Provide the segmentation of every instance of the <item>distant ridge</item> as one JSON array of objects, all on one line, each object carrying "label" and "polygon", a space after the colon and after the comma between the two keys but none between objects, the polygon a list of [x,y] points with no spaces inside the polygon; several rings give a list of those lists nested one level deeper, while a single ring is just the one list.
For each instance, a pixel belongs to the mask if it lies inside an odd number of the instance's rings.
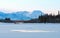
[{"label": "distant ridge", "polygon": [[0,19],[10,18],[12,20],[29,20],[34,18],[38,18],[40,16],[45,14],[41,11],[39,10],[35,10],[31,13],[33,14],[29,14],[29,12],[27,11],[19,11],[12,13],[8,13],[0,12]]}]

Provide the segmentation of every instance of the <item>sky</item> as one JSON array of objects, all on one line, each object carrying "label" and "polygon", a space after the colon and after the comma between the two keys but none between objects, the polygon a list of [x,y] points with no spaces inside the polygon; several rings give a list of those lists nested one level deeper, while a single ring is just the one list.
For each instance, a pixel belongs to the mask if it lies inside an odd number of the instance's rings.
[{"label": "sky", "polygon": [[46,13],[50,12],[54,12],[55,14],[56,10],[60,10],[60,0],[0,0],[0,11],[5,11],[3,12],[10,13],[16,11],[27,11],[32,12],[34,10],[40,10]]}]

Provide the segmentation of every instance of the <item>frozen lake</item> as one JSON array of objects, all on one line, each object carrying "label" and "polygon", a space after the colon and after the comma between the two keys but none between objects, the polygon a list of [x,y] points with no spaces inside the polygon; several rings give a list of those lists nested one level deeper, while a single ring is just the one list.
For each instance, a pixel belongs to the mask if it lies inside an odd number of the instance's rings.
[{"label": "frozen lake", "polygon": [[8,23],[0,23],[0,38],[60,38],[60,24],[51,24],[47,23],[49,24],[37,23],[22,23],[18,24]]}]

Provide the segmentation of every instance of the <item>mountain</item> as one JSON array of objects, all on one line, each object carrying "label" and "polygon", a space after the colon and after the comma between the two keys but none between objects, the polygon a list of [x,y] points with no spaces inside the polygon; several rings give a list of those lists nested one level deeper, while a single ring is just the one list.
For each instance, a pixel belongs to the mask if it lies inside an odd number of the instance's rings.
[{"label": "mountain", "polygon": [[4,15],[7,15],[3,12],[0,12],[0,19],[4,19],[6,16]]},{"label": "mountain", "polygon": [[29,13],[28,11],[21,11],[19,12],[15,12],[15,19],[16,17],[20,20],[30,20],[32,18],[28,17]]},{"label": "mountain", "polygon": [[29,20],[34,18],[38,18],[40,16],[45,14],[39,10],[36,10],[31,13],[33,14],[29,14],[29,12],[27,11],[16,11],[18,12],[8,13],[0,12],[0,19],[10,18],[12,20]]},{"label": "mountain", "polygon": [[0,12],[0,19],[10,18],[12,20],[30,20],[32,18],[28,17],[29,13],[30,12],[24,11],[20,11],[20,12],[8,13],[6,13]]},{"label": "mountain", "polygon": [[39,10],[34,10],[36,11],[33,11],[31,15],[30,14],[31,18],[37,18],[42,15],[44,15],[44,13],[43,12]]}]

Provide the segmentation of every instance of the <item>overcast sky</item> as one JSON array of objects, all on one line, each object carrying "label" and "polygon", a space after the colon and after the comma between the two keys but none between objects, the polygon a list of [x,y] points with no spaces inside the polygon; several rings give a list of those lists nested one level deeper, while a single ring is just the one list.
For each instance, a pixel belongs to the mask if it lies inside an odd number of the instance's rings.
[{"label": "overcast sky", "polygon": [[[0,0],[0,10],[7,12],[20,11],[30,11],[30,12],[34,10],[39,10],[44,11],[42,12],[48,12],[49,10],[53,11],[58,10],[60,10],[60,0]],[[47,11],[47,10],[48,10],[48,11]]]}]

